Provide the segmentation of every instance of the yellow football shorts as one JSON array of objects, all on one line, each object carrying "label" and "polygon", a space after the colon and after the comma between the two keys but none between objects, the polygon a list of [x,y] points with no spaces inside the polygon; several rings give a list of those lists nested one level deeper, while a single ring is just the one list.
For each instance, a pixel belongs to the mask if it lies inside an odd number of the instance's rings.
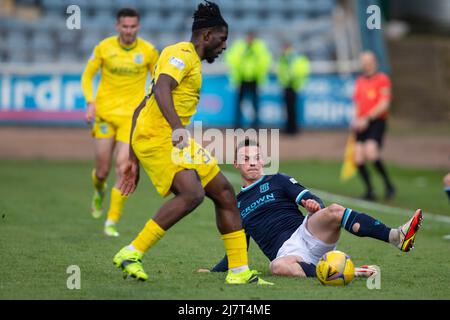
[{"label": "yellow football shorts", "polygon": [[128,144],[130,139],[130,135],[132,122],[132,118],[125,116],[112,116],[105,119],[98,117],[95,120],[92,130],[92,136],[98,139],[115,137],[115,141],[120,141]]},{"label": "yellow football shorts", "polygon": [[200,179],[202,186],[205,187],[220,171],[217,161],[213,156],[193,139],[190,139],[189,146],[181,150],[172,146],[170,133],[167,138],[160,139],[159,137],[145,140],[133,140],[132,146],[135,153],[159,194],[164,197],[171,193],[171,188],[174,177],[177,172],[187,169],[192,169],[196,171]]}]

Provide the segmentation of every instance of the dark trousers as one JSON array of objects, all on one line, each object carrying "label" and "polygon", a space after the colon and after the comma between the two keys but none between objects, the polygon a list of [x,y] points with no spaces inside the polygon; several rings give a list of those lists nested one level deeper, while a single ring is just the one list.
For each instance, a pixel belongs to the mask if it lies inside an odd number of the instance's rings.
[{"label": "dark trousers", "polygon": [[297,94],[295,90],[291,88],[284,88],[284,98],[285,102],[287,119],[285,129],[287,134],[295,134],[299,132],[299,129],[297,125],[297,114],[296,110],[297,102]]},{"label": "dark trousers", "polygon": [[258,118],[259,102],[258,89],[256,81],[250,81],[248,82],[242,82],[240,86],[239,91],[236,108],[235,117],[235,128],[241,127],[242,112],[241,107],[242,101],[246,95],[251,95],[251,99],[254,111],[255,117],[251,127],[257,129],[259,125]]}]

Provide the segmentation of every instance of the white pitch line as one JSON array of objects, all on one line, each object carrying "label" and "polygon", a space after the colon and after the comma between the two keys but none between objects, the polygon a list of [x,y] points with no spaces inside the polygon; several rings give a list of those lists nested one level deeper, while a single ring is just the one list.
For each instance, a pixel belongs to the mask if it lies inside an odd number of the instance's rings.
[{"label": "white pitch line", "polygon": [[[356,206],[360,207],[366,210],[374,210],[379,211],[384,213],[410,217],[413,213],[414,210],[410,210],[394,207],[389,206],[381,204],[353,198],[334,194],[325,191],[314,189],[310,189],[319,196],[332,202],[341,203],[351,203]],[[450,224],[450,216],[441,215],[432,213],[425,211],[424,214],[424,218]],[[234,183],[241,183],[241,178],[239,174],[233,172],[227,171],[222,171],[229,180]]]}]

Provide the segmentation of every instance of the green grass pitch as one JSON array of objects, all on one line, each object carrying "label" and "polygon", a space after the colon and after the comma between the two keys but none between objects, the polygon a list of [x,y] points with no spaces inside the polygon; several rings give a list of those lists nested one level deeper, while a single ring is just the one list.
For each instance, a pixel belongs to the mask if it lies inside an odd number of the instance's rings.
[{"label": "green grass pitch", "polygon": [[[425,210],[423,228],[417,238],[415,249],[406,255],[388,245],[372,239],[355,237],[343,230],[338,248],[349,254],[356,265],[375,264],[381,266],[381,290],[368,290],[365,280],[356,279],[347,287],[324,287],[315,279],[299,279],[271,276],[268,271],[268,262],[253,242],[250,247],[250,266],[261,271],[265,279],[276,283],[274,287],[240,286],[228,286],[224,284],[224,274],[199,274],[194,271],[200,267],[210,267],[224,255],[224,249],[215,225],[213,206],[209,200],[169,231],[164,239],[144,257],[144,266],[151,277],[145,284],[131,279],[123,280],[121,271],[112,266],[112,258],[117,251],[132,240],[163,201],[156,193],[149,180],[143,172],[138,189],[128,202],[119,229],[121,237],[112,239],[102,234],[103,219],[96,220],[91,217],[89,208],[92,191],[90,180],[91,162],[20,161],[0,161],[0,299],[450,299],[450,241],[442,238],[450,232],[450,222],[427,217],[427,212],[450,216],[450,206],[442,187],[443,171],[411,169],[389,166],[399,192],[394,202],[384,205],[413,209],[420,207]],[[355,178],[344,184],[339,181],[339,162],[304,161],[283,163],[280,170],[293,176],[307,187],[347,196],[359,196],[362,184]],[[405,221],[408,217],[374,208],[373,210],[363,210],[390,225],[397,226]],[[66,283],[69,276],[66,272],[69,265],[78,265],[81,271],[81,290],[69,290]],[[347,199],[345,205],[359,207]],[[377,179],[377,190],[380,195],[382,188]],[[233,168],[223,167],[228,173]]]}]

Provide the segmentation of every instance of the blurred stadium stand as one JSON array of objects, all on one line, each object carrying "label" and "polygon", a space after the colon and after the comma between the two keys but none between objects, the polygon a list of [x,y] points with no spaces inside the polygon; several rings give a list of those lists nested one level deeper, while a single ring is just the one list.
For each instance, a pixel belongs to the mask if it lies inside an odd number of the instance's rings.
[{"label": "blurred stadium stand", "polygon": [[[115,15],[118,9],[124,7],[133,7],[139,10],[141,17],[141,29],[140,36],[152,42],[159,50],[170,43],[189,39],[193,11],[200,0],[154,0],[148,1],[126,0],[3,0],[0,16],[0,39],[3,44],[0,50],[0,62],[6,63],[17,62],[52,62],[84,62],[90,55],[95,44],[105,37],[114,34]],[[288,38],[298,50],[309,55],[311,61],[336,61],[336,24],[335,14],[338,3],[346,1],[330,0],[217,0],[224,16],[228,20],[230,27],[230,41],[245,34],[249,30],[256,30],[261,38],[265,39],[275,56],[280,52],[281,41]],[[72,4],[78,5],[81,10],[81,30],[67,30],[65,22],[67,17],[66,8]],[[352,58],[350,53],[345,53],[344,59]]]},{"label": "blurred stadium stand", "polygon": [[[361,50],[371,50],[377,53],[381,69],[392,73],[394,86],[394,111],[404,119],[420,114],[420,119],[448,119],[450,80],[450,45],[448,36],[450,32],[450,0],[409,0],[406,6],[404,0],[213,0],[220,5],[222,13],[229,24],[229,45],[250,30],[256,31],[267,43],[275,59],[280,55],[283,41],[290,41],[296,50],[309,56],[313,75],[320,79],[307,89],[311,97],[318,93],[323,98],[309,101],[310,110],[329,110],[320,114],[333,120],[334,110],[344,110],[341,106],[351,107],[335,96],[337,83],[350,92],[347,82],[359,68],[358,57]],[[0,110],[47,110],[49,105],[58,110],[84,109],[84,103],[78,79],[95,45],[105,37],[116,34],[114,26],[116,11],[123,7],[135,7],[141,13],[141,29],[139,36],[153,43],[160,50],[170,43],[189,40],[193,13],[200,0],[0,0]],[[381,30],[369,30],[366,25],[368,6],[374,4],[380,7],[384,19]],[[67,7],[72,4],[79,5],[81,12],[81,30],[70,30],[66,27]],[[214,65],[204,64],[204,74],[226,75],[227,71],[222,55]],[[266,85],[266,93],[278,92],[275,81]],[[223,83],[215,78],[214,88],[223,87]],[[60,104],[59,109],[51,103],[53,99]],[[227,100],[228,94],[219,98]],[[417,60],[428,63],[417,64]]]}]

